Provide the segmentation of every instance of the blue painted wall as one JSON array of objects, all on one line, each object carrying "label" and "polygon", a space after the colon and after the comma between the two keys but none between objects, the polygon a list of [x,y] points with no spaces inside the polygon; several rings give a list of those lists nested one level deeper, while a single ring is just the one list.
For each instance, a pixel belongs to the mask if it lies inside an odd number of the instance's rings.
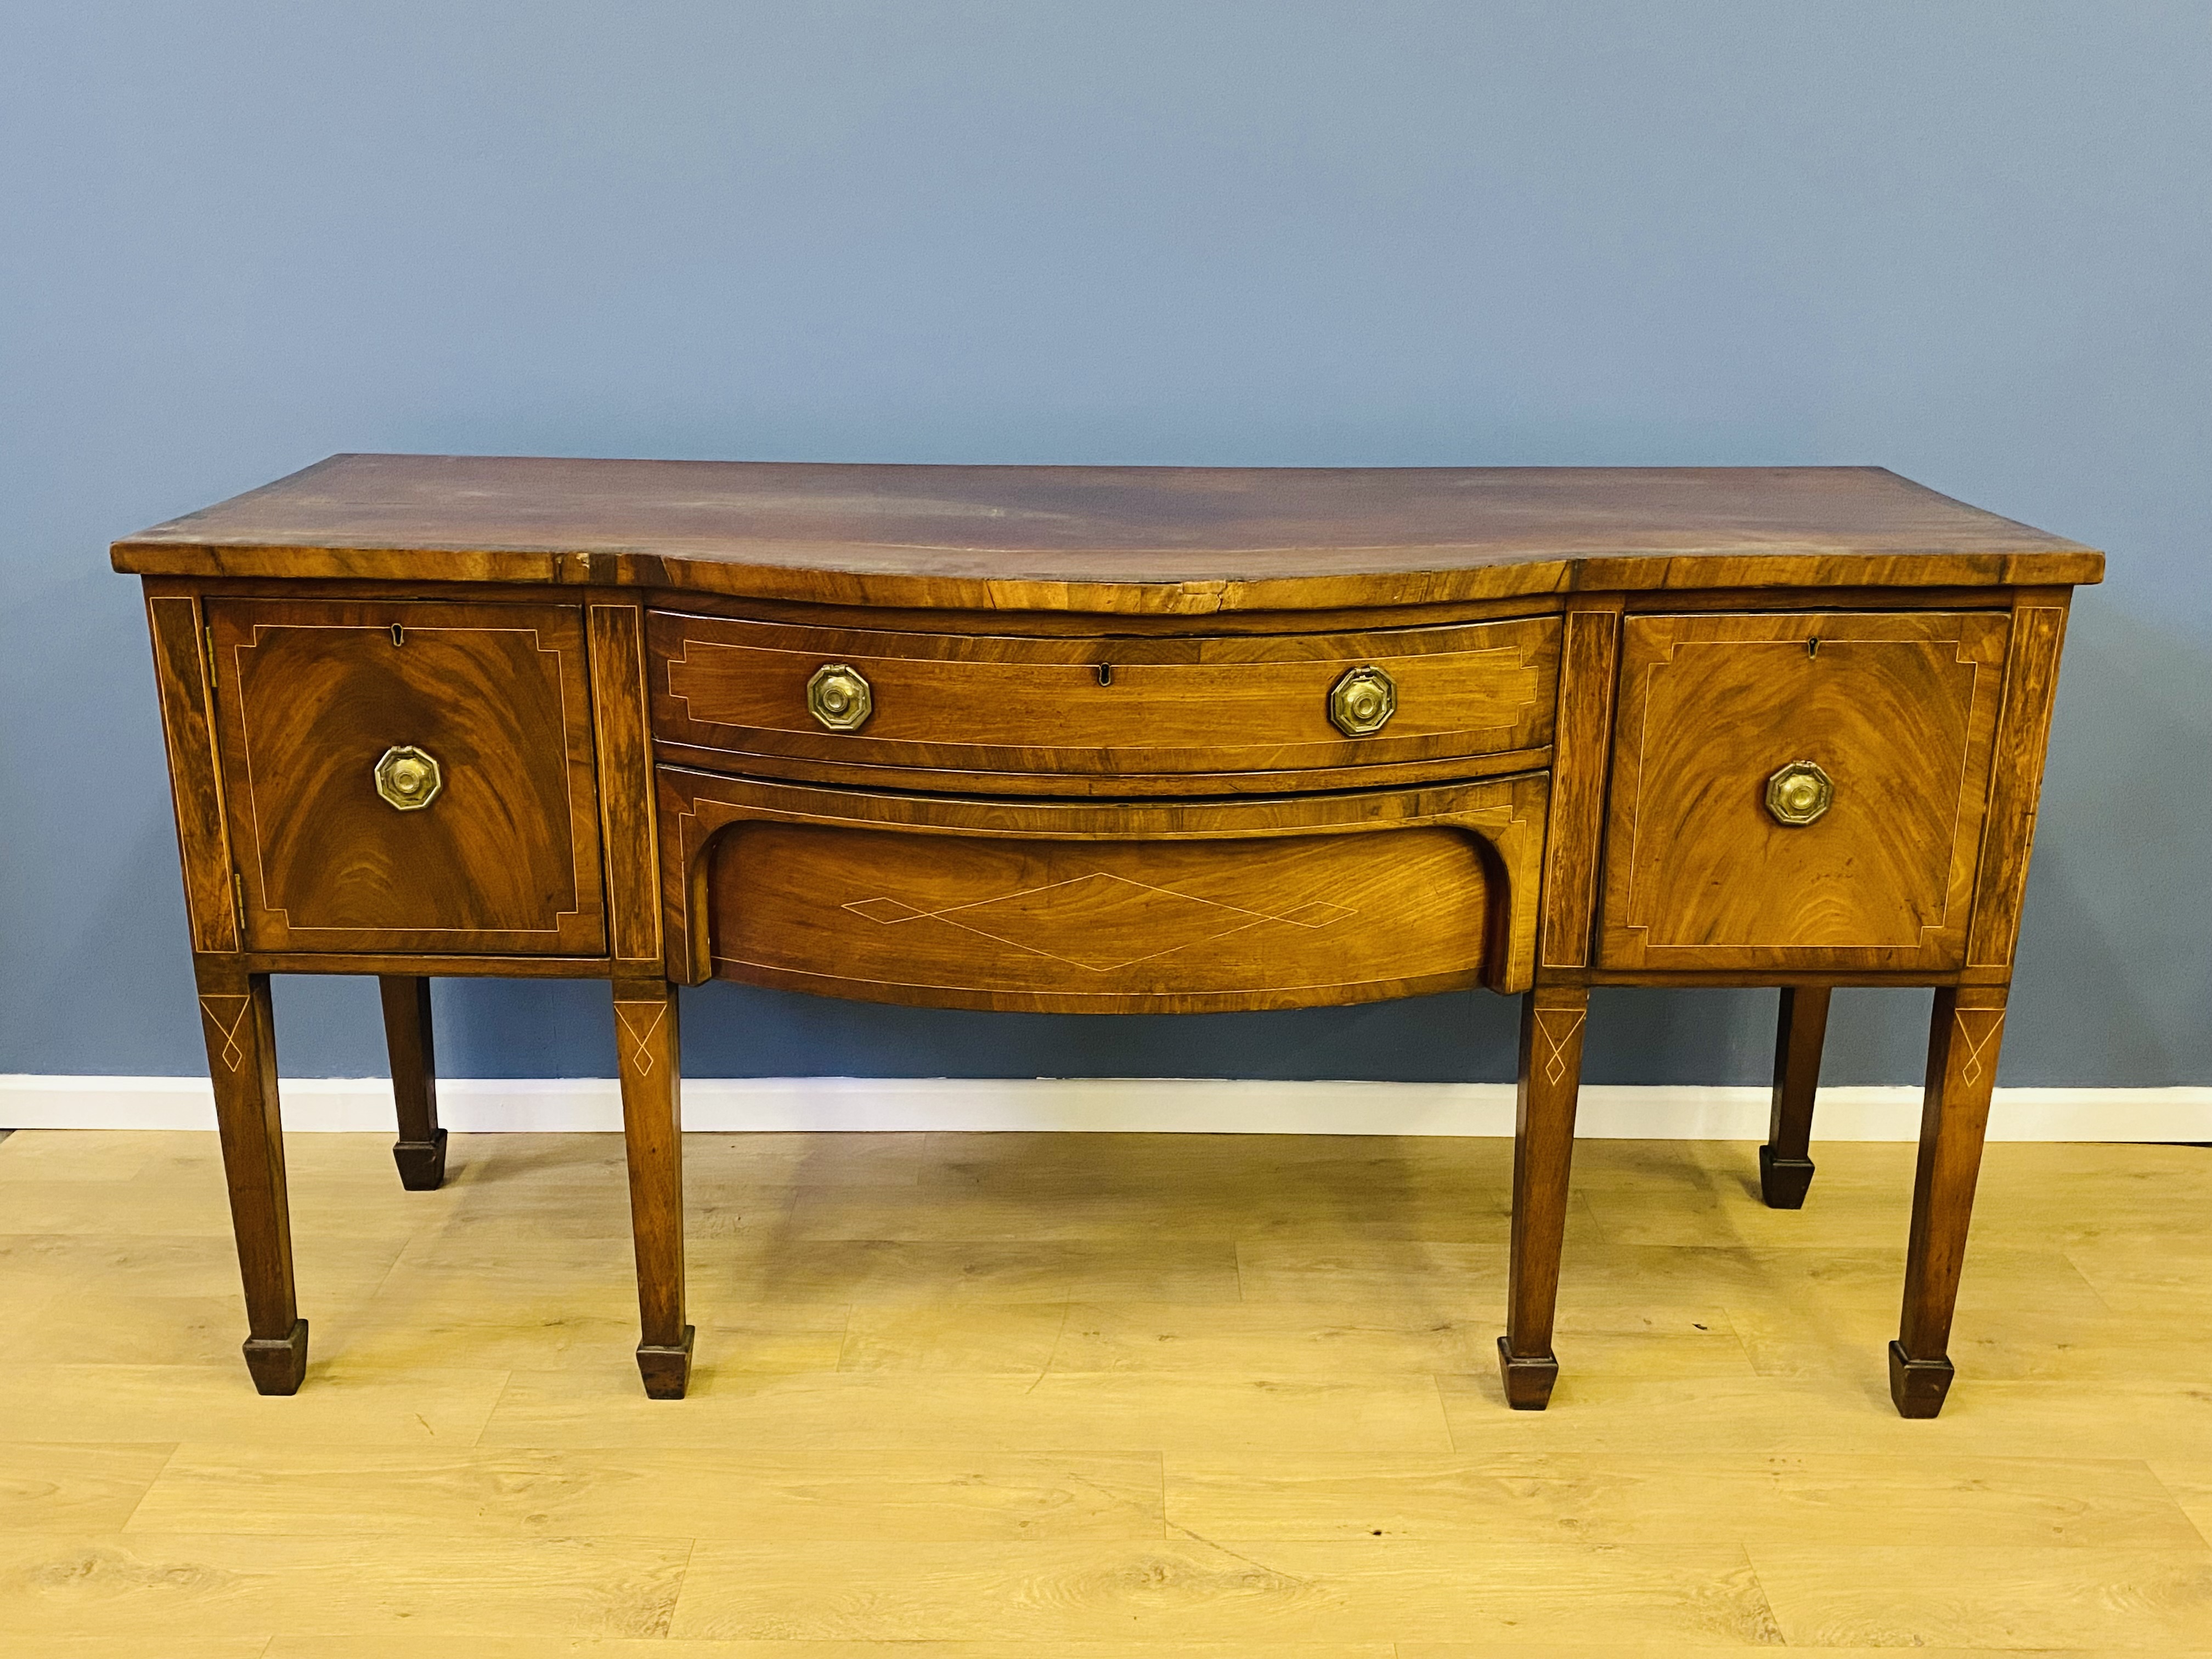
[{"label": "blue painted wall", "polygon": [[[1862,3],[201,3],[75,2],[11,11],[0,57],[0,1072],[190,1073],[203,1064],[136,585],[105,571],[106,540],[344,449],[851,459],[1249,464],[1872,463],[2112,550],[2112,578],[2076,609],[2004,1073],[2012,1084],[2212,1081],[2212,10],[2200,0]],[[1501,1077],[1510,1069],[1510,1007],[1470,995],[1314,1014],[1112,1021],[884,1012],[718,987],[688,1005],[695,1073]],[[1752,1080],[1765,1063],[1771,994],[1607,996],[1592,1028],[1591,1075],[1617,1080]],[[611,1033],[597,987],[441,985],[448,1069],[490,1076],[606,1072]],[[290,981],[279,991],[288,1072],[380,1071],[373,994],[362,982]],[[1854,993],[1838,999],[1832,1080],[1914,1079],[1923,994]]]}]

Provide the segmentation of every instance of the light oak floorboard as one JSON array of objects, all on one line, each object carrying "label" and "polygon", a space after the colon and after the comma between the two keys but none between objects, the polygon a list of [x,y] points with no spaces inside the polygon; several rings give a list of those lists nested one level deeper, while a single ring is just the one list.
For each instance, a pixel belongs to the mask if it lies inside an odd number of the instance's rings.
[{"label": "light oak floorboard", "polygon": [[[2204,1540],[2212,1544],[2212,1461],[2174,1462],[2160,1457],[2151,1462],[2150,1469],[2179,1503]],[[2212,1448],[2200,1446],[2189,1449],[2192,1454],[2212,1454]]]},{"label": "light oak floorboard", "polygon": [[[1570,1641],[1558,1645],[1449,1642],[1410,1642],[1397,1644],[1395,1659],[1746,1659],[1742,1647],[1595,1644]],[[1782,1656],[1813,1655],[1818,1659],[1904,1659],[1898,1649],[1868,1647],[1803,1647],[1793,1644],[1777,1650]],[[2006,1650],[2008,1659],[2106,1659],[2107,1650],[2081,1649]],[[1992,1651],[1985,1648],[1922,1648],[1910,1650],[1910,1659],[1967,1659]],[[2174,1659],[2191,1659],[2189,1655],[2177,1655]]]},{"label": "light oak floorboard", "polygon": [[1901,1423],[1886,1394],[1913,1161],[1910,1146],[1823,1146],[1808,1209],[1766,1212],[1748,1144],[1588,1142],[1578,1147],[1556,1340],[1565,1370],[1549,1413],[1505,1410],[1492,1352],[1504,1305],[1507,1142],[1280,1136],[695,1135],[686,1139],[696,1383],[684,1403],[642,1398],[619,1136],[456,1136],[444,1191],[403,1193],[384,1136],[295,1135],[288,1142],[311,1371],[295,1399],[255,1396],[237,1352],[244,1327],[213,1135],[20,1133],[0,1144],[0,1642],[8,1659],[1696,1659],[1766,1645],[1854,1659],[1884,1652],[2211,1656],[2212,1447],[2212,1152],[2142,1146],[1991,1146],[1951,1352],[1960,1372],[1940,1419]]},{"label": "light oak floorboard", "polygon": [[201,1137],[160,1132],[106,1131],[94,1132],[18,1129],[0,1134],[0,1182],[54,1181],[128,1181],[135,1178],[151,1161],[198,1156],[191,1144]]},{"label": "light oak floorboard", "polygon": [[1038,1644],[1030,1642],[907,1640],[887,1644],[867,1640],[551,1639],[483,1638],[412,1644],[402,1650],[377,1639],[324,1638],[312,1645],[280,1636],[267,1650],[265,1659],[1397,1659],[1389,1643],[1197,1642],[1105,1639]]},{"label": "light oak floorboard", "polygon": [[1154,1455],[809,1449],[779,1453],[744,1449],[446,1451],[352,1447],[309,1454],[289,1449],[192,1444],[179,1449],[131,1517],[131,1529],[170,1533],[384,1534],[408,1537],[532,1538],[610,1535],[690,1538],[706,1522],[786,1543],[884,1540],[1004,1542],[1037,1539],[1157,1540],[1163,1536],[1161,1461]]},{"label": "light oak floorboard", "polygon": [[1207,1536],[1322,1541],[1370,1536],[1660,1545],[1766,1537],[1844,1546],[1872,1537],[1940,1547],[1966,1537],[1990,1547],[2197,1549],[2203,1543],[2166,1484],[2141,1462],[1844,1454],[1721,1459],[1698,1455],[1648,1455],[1525,1452],[1478,1458],[1382,1461],[1309,1455],[1202,1462],[1179,1458],[1168,1469],[1167,1518]]},{"label": "light oak floorboard", "polygon": [[[1573,1446],[1610,1452],[1647,1450],[1655,1443],[1709,1455],[1885,1452],[1910,1456],[1931,1449],[1984,1456],[2148,1460],[2173,1449],[2212,1443],[2212,1388],[2174,1382],[2070,1384],[1958,1379],[1938,1421],[1947,1425],[1940,1440],[1890,1412],[1883,1358],[1868,1353],[1855,1374],[1824,1378],[1680,1379],[1564,1370],[1551,1412],[1499,1417],[1502,1397],[1495,1375],[1438,1379],[1458,1451],[1473,1454],[1496,1449]],[[1582,1416],[1565,1429],[1559,1407],[1571,1402]],[[1575,1364],[1563,1347],[1562,1368]]]},{"label": "light oak floorboard", "polygon": [[1790,1540],[1751,1545],[1761,1582],[1792,1646],[1854,1644],[1894,1648],[1976,1644],[1988,1648],[2081,1647],[2166,1653],[2212,1644],[2212,1556],[2200,1549],[2006,1549],[1966,1546],[1808,1550]]},{"label": "light oak floorboard", "polygon": [[1016,1553],[957,1546],[866,1547],[795,1572],[779,1552],[757,1545],[702,1540],[694,1551],[671,1633],[679,1637],[890,1639],[918,1629],[957,1638],[1050,1643],[1115,1629],[1135,1639],[1359,1638],[1380,1628],[1406,1638],[1462,1638],[1571,1620],[1595,1636],[1758,1644],[1779,1640],[1763,1595],[1740,1547],[1645,1551],[1532,1546],[1504,1553],[1459,1544],[1370,1540],[1352,1547],[1275,1541],[1254,1545],[1182,1536],[1156,1545],[1111,1547],[1047,1543]]},{"label": "light oak floorboard", "polygon": [[908,1241],[892,1239],[812,1240],[770,1237],[737,1240],[698,1274],[696,1298],[708,1310],[720,1298],[863,1304],[930,1305],[975,1302],[1064,1304],[1079,1298],[1211,1304],[1236,1303],[1240,1296],[1235,1242],[1137,1230],[1123,1239],[1085,1239]]},{"label": "light oak floorboard", "polygon": [[269,1649],[269,1639],[259,1636],[207,1638],[168,1634],[161,1638],[157,1646],[150,1646],[144,1637],[89,1637],[36,1633],[13,1633],[9,1650],[11,1659],[149,1659],[149,1655],[160,1659],[262,1659]]},{"label": "light oak floorboard", "polygon": [[1318,1228],[1345,1237],[1464,1241],[1490,1247],[1509,1238],[1510,1217],[1502,1194],[1470,1194],[1425,1186],[1352,1192],[1304,1182],[1260,1179],[1241,1188],[1226,1182],[1144,1193],[1042,1189],[1035,1185],[957,1187],[938,1184],[893,1192],[857,1188],[801,1189],[784,1226],[788,1237],[804,1239],[989,1240],[1106,1240],[1164,1233],[1182,1238],[1234,1240],[1309,1236]]},{"label": "light oak floorboard", "polygon": [[[227,1243],[233,1236],[226,1190],[219,1167],[203,1170],[143,1171],[130,1182],[80,1181],[15,1182],[7,1185],[3,1212],[10,1232],[128,1238],[143,1236],[212,1238]],[[458,1191],[405,1194],[392,1180],[390,1192],[368,1193],[357,1182],[295,1178],[289,1182],[296,1212],[318,1218],[318,1231],[326,1238],[404,1240],[418,1229],[426,1217],[439,1217],[450,1225],[466,1202]]]},{"label": "light oak floorboard", "polygon": [[[0,1234],[0,1282],[22,1293],[40,1290],[48,1297],[91,1289],[138,1296],[191,1297],[237,1291],[237,1254],[230,1237],[214,1236],[134,1236],[121,1229],[116,1233]],[[390,1271],[403,1245],[404,1235],[369,1239],[328,1235],[307,1227],[295,1233],[295,1268],[303,1306],[309,1299],[355,1298],[374,1290]]]},{"label": "light oak floorboard", "polygon": [[966,1449],[1123,1451],[1328,1443],[1382,1454],[1437,1454],[1449,1449],[1444,1414],[1431,1378],[1358,1382],[1105,1373],[1023,1376],[885,1372],[763,1375],[700,1366],[681,1411],[623,1387],[619,1360],[600,1370],[516,1371],[483,1430],[481,1444],[723,1447],[738,1443],[786,1451],[927,1445]]},{"label": "light oak floorboard", "polygon": [[506,1371],[434,1370],[364,1372],[313,1360],[311,1349],[307,1386],[291,1399],[265,1399],[252,1392],[240,1360],[229,1366],[22,1364],[0,1367],[0,1422],[21,1440],[101,1442],[177,1442],[193,1437],[311,1447],[330,1443],[470,1444],[479,1436],[508,1378]]},{"label": "light oak floorboard", "polygon": [[[56,1294],[34,1312],[0,1326],[0,1365],[49,1364],[60,1355],[97,1364],[214,1366],[237,1361],[243,1336],[243,1304],[237,1290],[199,1296],[130,1294],[128,1287],[91,1284],[76,1291]],[[333,1358],[349,1327],[362,1314],[363,1297],[323,1297],[313,1309],[311,1346],[318,1360]]]},{"label": "light oak floorboard", "polygon": [[495,1630],[520,1634],[654,1636],[665,1633],[690,1548],[689,1541],[608,1538],[483,1541],[447,1537],[420,1551],[394,1552],[377,1547],[385,1540],[342,1535],[130,1534],[87,1536],[0,1534],[0,1598],[9,1629],[24,1635],[81,1634],[96,1622],[102,1635],[139,1635],[154,1654],[165,1636],[179,1630],[198,1636],[270,1636],[278,1629],[353,1633],[380,1626],[393,1632]]},{"label": "light oak floorboard", "polygon": [[160,1443],[112,1444],[0,1443],[0,1531],[113,1531],[123,1528],[172,1454],[173,1447]]}]

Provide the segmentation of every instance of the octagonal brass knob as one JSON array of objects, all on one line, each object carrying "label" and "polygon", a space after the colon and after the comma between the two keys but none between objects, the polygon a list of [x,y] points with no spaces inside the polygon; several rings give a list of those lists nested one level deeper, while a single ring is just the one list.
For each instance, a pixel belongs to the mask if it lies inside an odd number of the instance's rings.
[{"label": "octagonal brass knob", "polygon": [[1808,826],[1826,813],[1832,803],[1835,786],[1826,773],[1814,762],[1796,760],[1780,768],[1767,779],[1765,799],[1766,809],[1779,824],[1794,827]]},{"label": "octagonal brass knob", "polygon": [[873,711],[870,684],[858,671],[845,664],[828,664],[817,670],[807,684],[808,709],[821,725],[832,731],[852,732],[865,725]]},{"label": "octagonal brass knob", "polygon": [[1329,694],[1328,712],[1332,722],[1348,736],[1364,736],[1380,730],[1391,718],[1395,708],[1395,685],[1387,672],[1379,667],[1364,666],[1347,670],[1337,681]]},{"label": "octagonal brass knob", "polygon": [[398,811],[417,811],[430,805],[442,788],[442,775],[439,763],[425,750],[410,744],[388,748],[375,765],[374,775],[377,792],[386,803]]}]

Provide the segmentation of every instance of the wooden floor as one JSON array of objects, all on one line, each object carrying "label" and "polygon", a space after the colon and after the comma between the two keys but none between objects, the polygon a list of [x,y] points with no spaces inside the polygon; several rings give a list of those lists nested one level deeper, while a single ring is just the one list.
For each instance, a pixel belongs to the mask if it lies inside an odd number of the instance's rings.
[{"label": "wooden floor", "polygon": [[620,1142],[611,1136],[459,1137],[444,1192],[402,1193],[383,1139],[306,1134],[290,1141],[302,1300],[313,1328],[307,1386],[290,1401],[254,1396],[237,1352],[243,1324],[212,1135],[18,1133],[0,1151],[0,1654],[96,1659],[507,1659],[549,1653],[690,1659],[1474,1659],[1474,1656],[1700,1655],[1743,1648],[2212,1655],[2212,1152],[2183,1146],[1992,1146],[1953,1351],[1960,1376],[1941,1420],[1900,1422],[1885,1392],[1912,1158],[1905,1146],[1826,1146],[1803,1213],[1765,1211],[1749,1145],[1590,1142],[1579,1150],[1552,1411],[1506,1412],[1491,1358],[1501,1315],[1509,1147],[1490,1140],[996,1135],[695,1136],[687,1143],[697,1376],[688,1402],[647,1402],[638,1389]]}]

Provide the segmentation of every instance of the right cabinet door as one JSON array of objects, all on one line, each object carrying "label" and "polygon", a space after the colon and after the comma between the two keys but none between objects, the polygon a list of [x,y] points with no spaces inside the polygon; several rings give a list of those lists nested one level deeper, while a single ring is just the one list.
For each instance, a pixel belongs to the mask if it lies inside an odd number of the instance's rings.
[{"label": "right cabinet door", "polygon": [[1667,970],[1948,970],[1962,965],[2002,682],[2008,619],[2002,611],[1632,616],[1625,623],[1598,959],[1602,968]]}]

